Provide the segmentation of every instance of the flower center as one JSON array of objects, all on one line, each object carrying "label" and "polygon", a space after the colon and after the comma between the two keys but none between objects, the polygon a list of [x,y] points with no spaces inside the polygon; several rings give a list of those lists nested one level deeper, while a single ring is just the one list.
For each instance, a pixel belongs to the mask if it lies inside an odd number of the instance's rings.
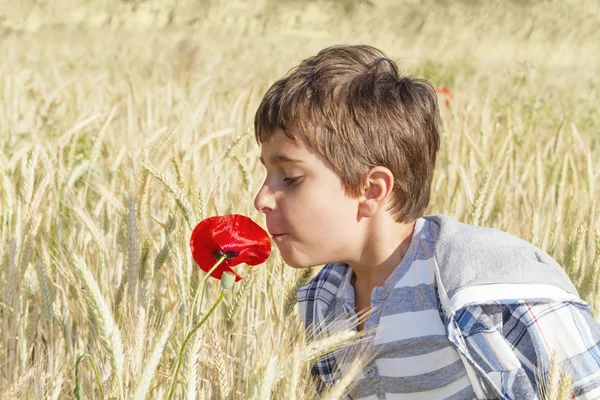
[{"label": "flower center", "polygon": [[220,249],[213,252],[212,255],[215,260],[219,260],[224,254],[226,256],[226,260],[228,260],[232,259],[238,255],[240,253],[236,251],[232,251],[222,252]]}]

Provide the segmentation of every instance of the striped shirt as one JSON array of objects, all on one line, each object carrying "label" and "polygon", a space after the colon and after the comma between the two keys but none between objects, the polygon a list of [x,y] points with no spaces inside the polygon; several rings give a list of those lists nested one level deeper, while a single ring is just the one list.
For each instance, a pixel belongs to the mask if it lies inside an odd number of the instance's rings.
[{"label": "striped shirt", "polygon": [[[541,250],[522,240],[499,230],[462,224],[442,214],[422,217],[428,221],[429,232],[436,236],[433,263],[435,275],[435,287],[441,307],[447,337],[460,356],[477,399],[523,399],[540,400],[539,385],[544,385],[551,359],[553,354],[561,369],[571,374],[573,386],[571,398],[579,400],[600,399],[600,324],[592,318],[590,306],[579,297],[576,290],[558,263]],[[328,264],[307,284],[298,291],[298,305],[309,342],[333,333],[338,327],[347,328],[348,320],[331,321],[331,316],[340,297],[346,302],[339,290],[349,271],[346,264]],[[345,372],[343,354],[332,352],[312,364],[311,371],[319,393],[335,384]],[[363,375],[373,375],[372,369],[365,369]],[[377,399],[382,397],[377,393],[366,398]],[[385,398],[397,398],[393,393],[387,393]]]},{"label": "striped shirt", "polygon": [[[376,357],[354,378],[355,384],[349,398],[375,400],[379,399],[414,400],[425,399],[429,400],[442,399],[462,400],[474,398],[474,393],[459,355],[448,340],[435,287],[434,270],[432,263],[434,240],[430,234],[427,220],[420,218],[416,222],[411,244],[404,258],[382,286],[375,287],[371,294],[371,311],[364,329],[375,328],[372,342]],[[355,302],[355,292],[350,280],[354,273],[351,268],[347,268],[336,294],[333,318],[356,321]],[[352,360],[348,359],[339,367],[343,372],[350,367]]]}]

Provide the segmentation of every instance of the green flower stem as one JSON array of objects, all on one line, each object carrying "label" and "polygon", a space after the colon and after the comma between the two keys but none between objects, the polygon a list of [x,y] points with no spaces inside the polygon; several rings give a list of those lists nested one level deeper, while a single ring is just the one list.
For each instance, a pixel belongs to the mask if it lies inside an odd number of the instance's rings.
[{"label": "green flower stem", "polygon": [[103,399],[103,391],[101,382],[98,371],[95,364],[94,360],[91,355],[87,354],[83,354],[78,357],[76,362],[75,371],[75,387],[73,393],[75,399],[80,400],[81,396],[79,385],[79,366],[81,362],[84,358],[88,359],[92,367],[100,393],[100,398]]},{"label": "green flower stem", "polygon": [[171,400],[174,394],[175,389],[176,385],[177,376],[179,372],[183,359],[185,348],[189,340],[194,333],[202,326],[224,298],[225,292],[221,290],[221,293],[219,297],[207,314],[198,325],[195,326],[186,336],[180,350],[178,360],[175,371],[173,375],[172,381],[170,386],[168,399]]},{"label": "green flower stem", "polygon": [[202,286],[202,294],[201,301],[204,295],[204,283],[211,275],[218,266],[225,260],[227,256],[224,253],[215,264],[203,277],[198,284],[197,288],[192,304],[191,308],[190,321],[190,326],[194,320],[195,310],[195,306],[197,302],[199,293]]}]

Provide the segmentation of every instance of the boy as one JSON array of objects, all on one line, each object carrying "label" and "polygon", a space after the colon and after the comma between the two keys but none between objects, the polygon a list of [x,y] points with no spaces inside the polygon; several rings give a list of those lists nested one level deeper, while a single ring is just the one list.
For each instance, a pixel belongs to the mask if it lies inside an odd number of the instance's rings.
[{"label": "boy", "polygon": [[[357,313],[368,313],[368,320],[357,329],[373,331],[372,342],[377,351],[375,359],[364,366],[349,397],[353,399],[538,399],[537,378],[547,371],[551,353],[572,376],[577,399],[600,398],[600,328],[561,267],[547,254],[522,240],[501,231],[462,224],[442,215],[423,216],[429,197],[439,140],[437,103],[434,89],[427,82],[399,76],[396,65],[377,49],[367,46],[334,46],[306,60],[270,88],[258,108],[255,119],[256,140],[261,146],[261,160],[268,174],[255,199],[255,207],[266,215],[267,228],[286,263],[297,269],[327,264],[298,294],[298,301],[309,339],[328,333],[333,319],[356,321]],[[348,366],[332,355],[312,367],[318,391],[335,383]]]}]

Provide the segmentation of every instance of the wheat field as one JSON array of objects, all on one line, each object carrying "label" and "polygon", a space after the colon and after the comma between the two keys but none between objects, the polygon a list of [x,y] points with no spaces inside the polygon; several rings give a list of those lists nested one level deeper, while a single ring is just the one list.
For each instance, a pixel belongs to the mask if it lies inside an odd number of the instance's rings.
[{"label": "wheat field", "polygon": [[[600,311],[600,4],[599,0],[499,2],[401,0],[341,1],[190,1],[0,1],[0,389],[2,399],[73,399],[77,360],[79,391],[84,398],[166,399],[184,335],[212,305],[220,290],[219,282],[208,279],[198,313],[190,305],[203,274],[193,262],[188,244],[192,228],[204,217],[238,212],[265,223],[251,203],[264,177],[252,128],[255,109],[268,86],[303,59],[332,44],[373,44],[395,59],[403,73],[426,78],[439,90],[443,138],[428,213],[444,213],[462,221],[505,230],[537,245],[559,261],[598,316]],[[306,346],[294,294],[318,269],[298,271],[284,265],[275,247],[265,266],[237,268],[244,279],[225,295],[225,300],[187,345],[174,399],[314,399],[308,362],[351,339],[348,333]],[[568,398],[555,370],[545,399]],[[346,381],[327,394],[328,399],[341,398]],[[90,360],[97,366],[100,390]]]}]

